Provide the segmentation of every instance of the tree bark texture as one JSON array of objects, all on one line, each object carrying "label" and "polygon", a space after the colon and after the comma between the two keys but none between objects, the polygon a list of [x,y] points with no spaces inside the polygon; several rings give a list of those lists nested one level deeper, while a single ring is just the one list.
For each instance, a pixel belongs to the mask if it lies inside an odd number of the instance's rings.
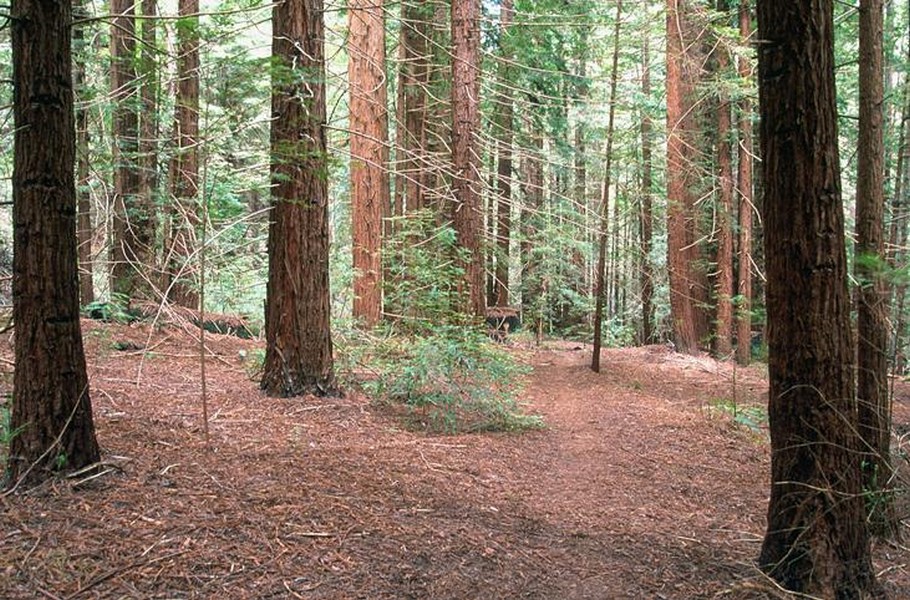
[{"label": "tree bark texture", "polygon": [[350,126],[352,226],[354,281],[353,315],[365,328],[372,328],[379,322],[382,308],[381,281],[382,277],[381,248],[383,218],[391,201],[388,172],[388,120],[386,104],[385,49],[385,28],[383,0],[349,0],[348,7],[349,28],[349,56],[348,71],[350,91]]},{"label": "tree bark texture", "polygon": [[195,309],[199,307],[199,290],[194,275],[195,269],[191,262],[196,245],[196,229],[200,222],[199,173],[199,67],[199,0],[178,0],[178,10],[181,20],[177,30],[177,85],[174,112],[174,134],[176,149],[169,166],[172,200],[169,207],[170,217],[169,239],[166,252],[167,296],[173,303]]},{"label": "tree bark texture", "polygon": [[[73,83],[75,100],[76,156],[77,239],[78,249],[80,304],[87,305],[94,302],[93,266],[93,234],[91,196],[89,188],[90,177],[88,114],[87,106],[89,91],[86,81],[86,61],[88,53],[84,22],[72,26]],[[84,19],[87,14],[82,0],[75,0],[73,4],[73,20]]]},{"label": "tree bark texture", "polygon": [[[738,201],[738,249],[737,294],[739,301],[737,308],[736,333],[737,344],[736,351],[736,361],[742,365],[747,365],[751,362],[752,294],[752,244],[753,198],[753,146],[752,103],[746,95],[739,102],[739,118],[738,122],[739,138],[737,185]],[[749,0],[741,0],[739,10],[739,24],[741,43],[746,44],[751,43],[752,31],[752,15]],[[741,55],[738,59],[738,70],[740,78],[746,82],[752,77],[750,61]]]},{"label": "tree bark texture", "polygon": [[[857,164],[855,275],[859,284],[857,314],[857,395],[860,432],[867,454],[863,469],[865,490],[884,491],[892,474],[890,455],[891,425],[891,408],[888,384],[888,294],[882,273],[885,267],[884,242],[884,151],[883,126],[883,0],[861,0],[859,7],[860,30],[859,35],[859,135]],[[879,533],[885,534],[889,527],[888,510],[876,510],[870,515],[872,528]],[[885,508],[885,502],[876,508]]]},{"label": "tree bark texture", "polygon": [[700,244],[698,208],[696,202],[698,198],[699,178],[697,161],[700,145],[695,107],[696,101],[696,86],[701,74],[701,62],[695,54],[700,45],[704,29],[694,22],[694,12],[702,9],[690,0],[667,0],[667,71],[666,78],[667,110],[667,189],[668,265],[670,289],[671,318],[676,346],[680,352],[695,353],[707,332],[707,321],[704,311],[707,301],[707,287],[705,267]]},{"label": "tree bark texture", "polygon": [[135,30],[136,4],[134,0],[110,0],[111,20],[111,96],[113,104],[113,157],[114,169],[111,291],[128,299],[141,293],[140,275],[151,254],[151,248],[143,243],[143,233],[147,217],[147,207],[143,207],[139,193],[140,174],[138,165],[139,137],[138,110],[140,103],[135,64],[136,43]]},{"label": "tree bark texture", "polygon": [[95,436],[79,317],[79,289],[77,269],[74,106],[70,32],[72,22],[71,3],[15,0],[11,8],[14,96],[13,245],[13,317],[15,325],[15,357],[14,388],[10,427],[15,432],[9,447],[8,470],[11,481],[38,482],[55,470],[85,467],[99,460],[99,450]]},{"label": "tree bark texture", "polygon": [[480,0],[455,0],[452,4],[452,37],[453,47],[452,70],[452,107],[453,119],[452,136],[453,186],[454,202],[452,209],[452,220],[459,244],[469,255],[463,263],[464,273],[465,313],[483,317],[485,311],[483,227],[479,162],[480,153],[477,140],[480,123],[479,99],[480,55]]},{"label": "tree bark texture", "polygon": [[430,169],[427,145],[427,97],[430,73],[429,22],[432,17],[432,8],[422,0],[401,2],[401,33],[399,49],[400,64],[398,93],[397,122],[396,214],[405,214],[424,208],[426,192],[430,185],[429,177]]},{"label": "tree bark texture", "polygon": [[498,155],[495,204],[496,234],[496,263],[492,304],[498,306],[505,306],[509,304],[510,291],[509,270],[510,263],[512,174],[513,166],[512,148],[513,136],[513,104],[510,62],[512,58],[512,52],[508,36],[514,13],[513,0],[502,0],[500,11],[500,53],[503,60],[498,69],[497,78],[499,89],[497,96],[497,127],[496,131]]},{"label": "tree bark texture", "polygon": [[142,0],[141,5],[142,18],[139,22],[141,29],[141,40],[139,58],[139,79],[140,95],[138,155],[137,159],[138,175],[138,204],[146,209],[140,231],[142,247],[149,248],[145,258],[143,277],[148,279],[147,289],[160,284],[160,277],[154,275],[156,234],[158,219],[156,201],[158,178],[158,105],[159,73],[156,54],[157,50],[157,0]]},{"label": "tree bark texture", "polygon": [[325,122],[326,114],[323,0],[286,0],[273,5],[273,79],[271,145],[272,209],[268,243],[269,265],[266,311],[266,355],[261,386],[269,396],[287,397],[307,394],[335,395],[330,317],[328,202]]},{"label": "tree bark texture", "polygon": [[847,278],[844,221],[840,184],[834,70],[832,0],[762,0],[758,1],[761,144],[766,254],[769,361],[769,420],[772,450],[771,488],[767,530],[760,553],[760,566],[787,590],[816,597],[843,599],[871,598],[879,595],[870,559],[860,467],[861,458],[853,380],[854,357]]}]

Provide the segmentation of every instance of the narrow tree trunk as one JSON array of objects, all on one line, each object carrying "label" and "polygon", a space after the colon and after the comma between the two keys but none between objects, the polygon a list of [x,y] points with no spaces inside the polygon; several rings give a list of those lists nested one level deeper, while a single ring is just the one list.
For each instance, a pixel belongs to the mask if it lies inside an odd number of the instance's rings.
[{"label": "narrow tree trunk", "polygon": [[497,76],[499,87],[498,104],[496,110],[498,117],[497,123],[498,149],[496,212],[497,230],[496,242],[497,246],[493,304],[500,306],[508,305],[510,285],[509,277],[511,230],[512,149],[513,133],[513,112],[512,87],[509,64],[512,59],[512,54],[508,36],[513,16],[513,0],[503,0],[500,8],[501,44],[501,55],[502,59]]},{"label": "narrow tree trunk", "polygon": [[111,83],[113,108],[113,157],[114,169],[111,291],[128,299],[139,292],[138,273],[143,269],[145,254],[139,247],[137,236],[143,216],[139,202],[139,172],[137,164],[138,144],[138,91],[136,87],[135,52],[135,17],[136,5],[133,0],[110,0],[111,19]]},{"label": "narrow tree trunk", "polygon": [[352,232],[354,278],[353,316],[366,328],[373,328],[380,320],[382,306],[381,285],[381,245],[383,217],[390,202],[388,171],[388,136],[385,75],[385,28],[383,0],[348,0],[349,30],[349,56],[348,71],[350,90],[350,121]]},{"label": "narrow tree trunk", "polygon": [[470,254],[464,263],[464,285],[467,304],[465,312],[482,317],[485,311],[484,278],[484,254],[482,244],[482,215],[480,201],[479,153],[476,140],[480,122],[479,103],[479,42],[479,0],[457,0],[452,3],[452,39],[454,48],[452,70],[452,101],[453,123],[452,131],[453,191],[455,200],[452,222],[458,237],[459,246]]},{"label": "narrow tree trunk", "polygon": [[[639,216],[639,223],[641,246],[641,258],[640,277],[642,308],[642,342],[646,344],[653,342],[652,317],[653,313],[652,300],[654,292],[653,273],[650,257],[652,247],[653,227],[652,197],[653,191],[652,160],[652,123],[648,108],[642,109],[640,130],[641,140],[641,196]],[[649,40],[645,31],[642,42],[642,77],[641,84],[642,96],[646,99],[651,97]]]},{"label": "narrow tree trunk", "polygon": [[618,84],[618,64],[622,9],[622,0],[617,0],[614,30],[612,65],[610,84],[610,96],[605,155],[605,172],[601,198],[601,218],[599,231],[597,269],[595,279],[595,311],[593,327],[593,347],[591,368],[595,373],[600,373],[600,357],[602,342],[602,327],[605,297],[607,236],[609,220],[609,204],[612,170],[612,153],[616,99]]},{"label": "narrow tree trunk", "polygon": [[140,98],[138,156],[137,160],[138,174],[138,202],[144,209],[139,231],[142,238],[139,243],[146,249],[145,269],[141,276],[145,287],[149,289],[159,284],[159,278],[153,277],[152,269],[155,265],[155,236],[157,225],[156,190],[158,181],[158,72],[156,52],[157,48],[157,0],[142,0],[141,5],[142,18],[139,23],[141,27],[141,38],[139,64]]},{"label": "narrow tree trunk", "polygon": [[[857,166],[856,231],[855,274],[860,286],[858,295],[857,394],[860,434],[865,444],[864,489],[871,492],[885,492],[892,474],[890,455],[891,409],[887,378],[888,296],[882,273],[885,265],[884,244],[884,156],[883,133],[883,7],[882,0],[861,0],[859,7],[860,16],[859,107],[859,136]],[[875,534],[888,535],[894,531],[893,520],[889,515],[887,495],[882,495],[870,517],[870,526]]]},{"label": "narrow tree trunk", "polygon": [[308,394],[335,395],[335,388],[330,320],[328,198],[327,181],[326,114],[323,0],[302,0],[274,4],[272,17],[273,33],[272,113],[271,146],[272,211],[268,239],[269,269],[266,310],[266,354],[261,385],[268,395],[286,397]]},{"label": "narrow tree trunk", "polygon": [[761,567],[786,590],[819,598],[880,598],[872,567],[865,518],[853,377],[854,354],[850,317],[843,212],[840,186],[833,48],[833,13],[831,0],[759,0],[758,7],[759,34],[763,42],[759,56],[762,174],[766,254],[769,361],[769,422],[772,450],[772,473],[767,529],[759,560]]},{"label": "narrow tree trunk", "polygon": [[99,461],[99,449],[95,436],[80,323],[76,228],[76,201],[74,175],[75,131],[70,28],[72,24],[71,3],[15,0],[11,7],[11,33],[14,89],[13,242],[13,319],[16,327],[12,409],[9,430],[17,432],[10,440],[7,469],[11,483],[42,481],[56,470],[81,468]]},{"label": "narrow tree trunk", "polygon": [[400,67],[399,72],[397,122],[396,210],[403,214],[424,208],[430,168],[427,152],[427,97],[430,71],[429,66],[430,58],[428,45],[431,10],[422,0],[401,2],[401,28],[399,52]]},{"label": "narrow tree trunk", "polygon": [[[85,69],[88,52],[85,36],[85,23],[78,22],[73,25],[72,33],[73,55],[73,80],[76,104],[75,111],[76,143],[76,178],[77,222],[76,231],[78,247],[80,301],[83,306],[94,302],[93,267],[93,234],[90,180],[88,115],[87,106],[89,91],[86,81]],[[73,4],[73,15],[75,22],[85,18],[87,14],[82,0],[76,0]]]},{"label": "narrow tree trunk", "polygon": [[[737,292],[738,298],[736,336],[737,340],[736,359],[739,364],[748,365],[751,360],[752,265],[753,171],[752,104],[747,95],[739,101],[739,139],[737,188],[739,199],[738,219],[739,223]],[[740,36],[743,43],[748,44],[751,39],[751,12],[748,0],[741,0],[739,10]],[[751,62],[745,57],[738,57],[738,69],[740,78],[747,82],[751,76]]]},{"label": "narrow tree trunk", "polygon": [[169,174],[173,199],[170,209],[170,239],[168,243],[166,261],[168,298],[176,304],[192,308],[199,308],[199,295],[192,258],[196,245],[196,228],[199,223],[199,58],[199,0],[179,0],[178,12],[183,24],[178,28],[177,53],[177,86],[174,113],[174,135],[177,146],[169,167]]},{"label": "narrow tree trunk", "polygon": [[[718,246],[717,253],[716,306],[716,327],[714,339],[714,353],[720,358],[730,357],[732,351],[733,323],[733,258],[734,250],[732,221],[734,187],[732,161],[732,150],[730,140],[732,125],[730,100],[721,86],[717,107],[717,171],[719,192],[717,207]],[[716,62],[717,72],[720,77],[725,77],[730,64],[730,58],[724,41],[720,39],[716,52]],[[726,16],[729,10],[727,0],[717,0],[717,11]]]}]

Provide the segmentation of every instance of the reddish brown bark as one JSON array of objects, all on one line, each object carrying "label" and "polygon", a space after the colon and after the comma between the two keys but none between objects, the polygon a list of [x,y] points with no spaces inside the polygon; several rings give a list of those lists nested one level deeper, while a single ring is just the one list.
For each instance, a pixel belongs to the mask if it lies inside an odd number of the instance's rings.
[{"label": "reddish brown bark", "polygon": [[385,76],[385,26],[382,0],[349,0],[348,8],[349,26],[349,56],[348,71],[350,90],[350,128],[353,267],[355,271],[353,285],[353,315],[365,327],[372,328],[379,322],[381,314],[381,255],[382,219],[391,200],[388,175],[388,136]]},{"label": "reddish brown bark", "polygon": [[[751,360],[752,262],[753,178],[753,145],[752,104],[747,95],[739,101],[739,141],[737,182],[739,235],[738,244],[738,252],[737,293],[739,301],[737,308],[736,329],[737,346],[736,351],[736,361],[742,365],[748,365]],[[741,0],[739,11],[740,37],[743,43],[750,44],[752,34],[750,6],[748,0]],[[738,70],[740,78],[748,81],[751,77],[751,63],[746,57],[738,57]]]},{"label": "reddish brown bark", "polygon": [[138,107],[139,103],[135,65],[135,21],[136,5],[133,0],[111,0],[111,83],[113,108],[113,155],[114,171],[111,288],[114,293],[129,298],[140,292],[140,274],[147,263],[148,249],[140,247],[140,242],[144,209],[141,205],[139,196],[138,141]]},{"label": "reddish brown bark", "polygon": [[429,23],[432,16],[432,8],[419,0],[401,2],[401,35],[399,44],[399,58],[400,62],[397,115],[397,152],[395,213],[400,215],[425,207],[425,197],[429,184],[429,158],[427,154],[427,97],[430,73],[429,34]]},{"label": "reddish brown bark", "polygon": [[759,55],[763,213],[765,227],[769,361],[769,421],[772,451],[771,485],[767,529],[759,560],[760,566],[786,590],[821,598],[880,598],[871,564],[860,467],[862,453],[858,434],[853,375],[854,357],[848,289],[843,208],[840,187],[833,43],[833,12],[831,0],[760,0],[758,4],[759,38],[763,40]]},{"label": "reddish brown bark", "polygon": [[10,442],[7,467],[11,482],[36,482],[48,477],[54,470],[80,468],[98,461],[99,451],[94,430],[79,316],[79,293],[77,267],[74,109],[70,33],[72,21],[71,3],[18,0],[12,4],[10,24],[12,39],[14,94],[13,241],[13,318],[15,325],[15,363],[10,430],[16,432]]},{"label": "reddish brown bark", "polygon": [[[857,391],[859,428],[867,453],[864,465],[864,489],[871,491],[884,491],[892,474],[890,455],[891,431],[891,406],[888,385],[888,292],[882,274],[885,264],[884,239],[883,51],[883,0],[860,0],[859,63],[859,134],[857,168],[855,275],[859,284],[857,314]],[[887,534],[894,524],[885,507],[886,503],[880,503],[871,517],[870,523],[877,533]]]},{"label": "reddish brown bark", "polygon": [[480,190],[479,158],[480,154],[477,143],[480,121],[479,103],[480,15],[479,0],[457,0],[452,3],[452,31],[453,51],[452,74],[452,110],[453,114],[452,141],[453,181],[454,205],[452,209],[452,220],[459,244],[470,256],[463,263],[466,304],[465,313],[483,317],[485,310],[484,277],[484,254],[482,244],[482,212]]},{"label": "reddish brown bark", "polygon": [[269,260],[266,313],[266,354],[261,385],[268,395],[286,397],[306,394],[335,395],[330,316],[328,199],[325,124],[326,115],[323,0],[280,1],[273,8],[273,76],[271,147],[272,207],[268,244]]},{"label": "reddish brown bark", "polygon": [[[85,36],[85,24],[75,22],[72,31],[73,77],[74,93],[76,97],[75,119],[76,135],[76,172],[77,230],[80,301],[83,306],[94,302],[92,243],[93,236],[91,196],[89,188],[90,180],[88,111],[86,106],[88,91],[85,79],[86,58],[88,54]],[[73,4],[73,18],[77,21],[85,18],[87,13],[81,0],[76,0]]]},{"label": "reddish brown bark", "polygon": [[667,190],[668,264],[672,326],[677,349],[682,352],[692,353],[697,351],[707,328],[703,308],[706,304],[707,294],[696,204],[699,186],[698,169],[694,163],[700,143],[698,139],[698,124],[695,118],[696,84],[700,77],[700,62],[694,54],[700,46],[700,37],[705,30],[693,22],[693,12],[699,8],[689,0],[667,0],[667,71],[666,78],[667,110]]},{"label": "reddish brown bark", "polygon": [[171,187],[170,226],[166,260],[167,279],[166,283],[167,297],[175,304],[198,309],[199,295],[192,258],[196,245],[196,228],[199,223],[199,175],[198,152],[199,130],[199,39],[198,24],[199,0],[179,0],[178,11],[183,23],[178,29],[177,55],[177,86],[174,113],[174,136],[177,147],[168,169]]}]

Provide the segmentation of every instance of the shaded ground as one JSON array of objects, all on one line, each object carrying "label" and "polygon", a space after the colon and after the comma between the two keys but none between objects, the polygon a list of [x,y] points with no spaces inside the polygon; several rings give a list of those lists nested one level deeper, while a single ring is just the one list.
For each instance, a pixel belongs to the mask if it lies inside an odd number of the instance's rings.
[{"label": "shaded ground", "polygon": [[[531,410],[544,416],[548,429],[517,435],[429,436],[402,430],[396,421],[357,395],[341,400],[263,398],[247,373],[248,356],[258,344],[217,335],[209,336],[208,387],[211,445],[204,445],[198,367],[192,339],[180,329],[169,328],[148,338],[148,330],[85,322],[97,430],[110,472],[94,479],[61,481],[0,498],[0,598],[145,598],[467,599],[778,598],[753,566],[764,524],[769,456],[763,432],[734,424],[729,413],[715,409],[720,401],[760,405],[764,385],[760,369],[736,370],[729,364],[678,355],[661,346],[604,352],[601,375],[588,371],[589,349],[562,343],[515,350],[535,367],[525,395]],[[876,565],[894,598],[910,597],[910,552],[898,546],[876,547]],[[903,428],[910,428],[910,402],[899,396],[895,419]],[[118,351],[113,347],[145,347],[150,352]]]}]

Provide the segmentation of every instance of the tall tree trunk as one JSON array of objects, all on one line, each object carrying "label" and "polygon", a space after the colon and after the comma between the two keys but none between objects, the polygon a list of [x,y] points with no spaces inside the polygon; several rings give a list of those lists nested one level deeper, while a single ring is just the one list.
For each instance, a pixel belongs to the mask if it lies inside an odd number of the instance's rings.
[{"label": "tall tree trunk", "polygon": [[429,159],[427,155],[427,97],[430,71],[429,67],[430,57],[428,43],[430,33],[428,24],[432,15],[432,9],[422,0],[406,0],[401,3],[401,30],[399,46],[399,73],[396,140],[397,144],[396,168],[396,210],[398,214],[405,214],[424,207],[427,188],[429,184]]},{"label": "tall tree trunk", "polygon": [[275,3],[272,18],[273,34],[272,113],[271,142],[272,214],[268,239],[269,272],[266,309],[266,354],[261,385],[268,395],[286,397],[308,394],[335,395],[330,316],[328,199],[327,181],[326,114],[323,2],[319,0]]},{"label": "tall tree trunk", "polygon": [[[753,149],[752,104],[747,95],[739,101],[739,127],[738,175],[737,180],[739,233],[738,246],[738,271],[737,294],[739,299],[737,314],[736,336],[737,340],[736,359],[739,364],[748,365],[751,360],[752,263],[753,172]],[[744,44],[750,43],[752,34],[751,27],[751,12],[748,0],[741,0],[739,10],[740,38]],[[738,69],[740,78],[746,82],[751,76],[751,66],[748,58],[741,56],[738,59]]]},{"label": "tall tree trunk", "polygon": [[699,263],[701,251],[698,240],[697,190],[700,184],[693,154],[700,145],[697,139],[697,122],[695,118],[696,86],[700,76],[700,62],[693,54],[700,45],[701,28],[695,26],[691,12],[699,8],[688,0],[667,0],[667,68],[666,81],[668,138],[667,143],[667,193],[668,263],[672,327],[677,348],[680,352],[693,353],[697,350],[706,326],[702,307],[707,299],[703,268]]},{"label": "tall tree trunk", "polygon": [[480,123],[479,102],[479,42],[479,0],[455,0],[452,4],[452,40],[454,50],[452,68],[452,105],[453,119],[452,134],[453,188],[455,201],[452,219],[460,247],[465,249],[469,256],[464,263],[464,282],[467,304],[465,312],[482,317],[485,311],[483,246],[482,241],[482,217],[480,197],[479,152],[476,141]]},{"label": "tall tree trunk", "polygon": [[111,289],[113,293],[129,298],[140,293],[139,273],[145,268],[146,250],[139,245],[141,227],[144,217],[139,195],[139,171],[137,163],[138,147],[138,109],[139,101],[136,83],[135,54],[135,19],[136,5],[134,0],[110,0],[111,19],[111,81],[113,109],[113,161],[114,165],[112,262],[111,271]]},{"label": "tall tree trunk", "polygon": [[[734,188],[731,145],[730,140],[732,125],[730,100],[721,85],[717,107],[717,143],[716,147],[717,159],[717,172],[719,191],[717,209],[718,246],[717,253],[716,305],[717,309],[714,342],[714,353],[721,358],[727,358],[732,352],[733,322],[733,284],[734,274],[733,256],[734,252],[733,231],[733,202]],[[719,40],[716,51],[716,61],[717,73],[721,78],[726,77],[730,62],[729,54],[724,40]],[[729,9],[727,0],[717,0],[717,9],[725,18],[728,14]]]},{"label": "tall tree trunk", "polygon": [[140,97],[138,155],[137,159],[138,175],[138,203],[145,208],[140,228],[142,237],[141,243],[147,250],[145,262],[146,270],[142,276],[148,279],[145,287],[150,288],[159,284],[159,278],[151,277],[151,270],[155,263],[155,234],[157,226],[156,192],[158,180],[158,102],[157,31],[157,0],[141,0],[141,40],[139,58]]},{"label": "tall tree trunk", "polygon": [[355,271],[353,286],[353,315],[366,328],[373,328],[380,320],[382,306],[381,285],[381,245],[383,216],[388,210],[390,199],[388,172],[388,126],[385,77],[385,37],[384,4],[382,0],[348,0],[349,30],[349,56],[351,179],[353,265]]},{"label": "tall tree trunk", "polygon": [[[654,292],[653,273],[650,256],[652,247],[653,227],[652,195],[653,191],[652,160],[652,123],[648,108],[642,109],[640,130],[641,140],[641,196],[639,216],[639,224],[641,248],[641,260],[640,277],[642,308],[642,342],[646,344],[653,342],[652,318],[653,312],[652,300]],[[642,73],[641,86],[642,96],[647,100],[651,95],[649,38],[645,31],[642,42]]]},{"label": "tall tree trunk", "polygon": [[496,241],[497,245],[493,305],[502,306],[508,305],[510,285],[509,279],[511,228],[512,151],[513,133],[513,107],[510,63],[512,59],[512,52],[508,37],[513,15],[513,0],[503,0],[501,4],[500,24],[501,28],[500,37],[501,43],[500,52],[502,60],[497,74],[499,90],[497,110],[497,121],[498,153],[496,210],[497,232]]},{"label": "tall tree trunk", "polygon": [[168,297],[173,303],[191,308],[199,308],[199,290],[194,278],[195,270],[191,262],[196,243],[196,228],[199,223],[199,47],[199,0],[178,0],[178,14],[181,19],[181,26],[177,28],[177,86],[174,113],[174,135],[177,147],[169,165],[172,200],[170,211],[170,233],[166,257],[167,283]]},{"label": "tall tree trunk", "polygon": [[[891,409],[887,377],[888,313],[888,295],[882,273],[885,266],[884,243],[883,54],[883,0],[861,0],[859,6],[860,20],[859,43],[859,135],[857,167],[856,229],[855,274],[860,286],[858,297],[857,385],[859,429],[867,453],[864,465],[864,490],[880,493],[886,489],[892,474],[890,455]],[[894,532],[894,519],[889,517],[888,502],[878,502],[870,516],[872,531],[883,536]]]},{"label": "tall tree trunk", "polygon": [[16,327],[15,362],[10,430],[18,432],[10,441],[7,470],[11,482],[37,482],[48,477],[53,470],[82,468],[99,460],[99,450],[95,435],[79,316],[76,226],[76,200],[74,174],[75,136],[70,27],[72,23],[71,3],[13,0],[10,13],[14,90],[13,241],[13,319]]},{"label": "tall tree trunk", "polygon": [[93,268],[93,234],[90,183],[88,112],[87,106],[89,90],[86,80],[86,59],[88,51],[85,33],[86,24],[80,21],[88,15],[82,0],[74,0],[73,5],[73,13],[74,23],[72,31],[73,57],[73,81],[76,104],[75,113],[76,141],[76,185],[77,219],[76,232],[78,247],[78,254],[80,301],[83,306],[94,302]]},{"label": "tall tree trunk", "polygon": [[850,317],[843,212],[840,185],[834,69],[832,0],[759,0],[758,5],[759,36],[763,41],[759,57],[763,214],[765,227],[769,358],[769,421],[772,450],[771,488],[767,529],[759,560],[761,567],[786,590],[822,598],[873,598],[879,595],[871,562],[862,491],[860,439],[858,435],[853,378],[854,353]]},{"label": "tall tree trunk", "polygon": [[606,286],[606,257],[609,215],[609,204],[612,170],[612,153],[616,99],[618,84],[618,62],[620,46],[620,39],[622,8],[622,0],[617,0],[614,30],[612,65],[610,84],[610,98],[605,155],[605,174],[601,197],[601,217],[599,231],[597,263],[595,279],[595,311],[593,327],[593,347],[591,368],[595,373],[600,373],[600,357],[602,342],[602,327]]},{"label": "tall tree trunk", "polygon": [[[903,98],[898,138],[898,154],[895,167],[895,182],[891,204],[891,219],[889,237],[889,249],[888,264],[892,269],[898,266],[907,254],[906,250],[908,234],[908,204],[907,195],[910,188],[910,168],[910,138],[907,134],[907,124],[910,119],[910,79],[904,81]],[[892,368],[897,375],[905,373],[906,359],[903,352],[905,322],[904,307],[907,287],[905,283],[899,282],[894,286],[892,299],[894,328],[892,345],[893,363]]]}]

